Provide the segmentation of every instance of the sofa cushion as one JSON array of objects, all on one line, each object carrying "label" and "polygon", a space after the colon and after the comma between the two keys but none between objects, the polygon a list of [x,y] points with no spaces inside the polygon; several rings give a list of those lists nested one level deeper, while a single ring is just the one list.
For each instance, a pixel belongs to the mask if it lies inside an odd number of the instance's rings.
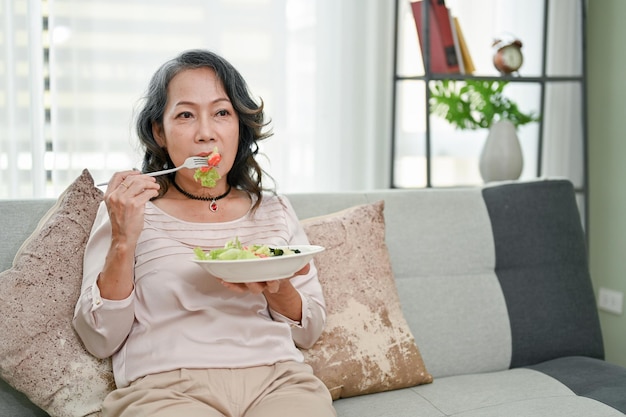
[{"label": "sofa cushion", "polygon": [[584,234],[574,195],[573,183],[563,180],[507,184],[487,187],[482,192],[491,223],[496,258],[495,269],[506,303],[510,324],[512,344],[511,368],[530,365],[565,356],[587,356],[601,359],[604,355],[602,336],[587,260]]},{"label": "sofa cushion", "polygon": [[565,385],[575,393],[580,396],[588,397],[606,404],[626,414],[626,368],[599,359],[580,356],[558,358],[538,364],[529,366],[528,368],[540,371],[556,379]]},{"label": "sofa cushion", "polygon": [[32,403],[26,396],[26,395],[16,390],[5,381],[0,378],[0,416],[21,417],[48,417],[50,415]]},{"label": "sofa cushion", "polygon": [[480,373],[439,378],[432,384],[409,389],[423,398],[445,416],[466,417],[540,416],[561,417],[615,417],[623,415],[616,410],[602,403],[577,395],[565,385],[550,376],[538,371],[522,368],[486,373]]},{"label": "sofa cushion", "polygon": [[2,377],[15,388],[23,392],[37,405],[53,416],[75,416],[98,415],[102,399],[114,387],[110,362],[106,360],[98,360],[86,351],[72,327],[73,310],[80,291],[82,276],[83,251],[98,207],[102,199],[102,192],[94,187],[92,176],[85,170],[62,194],[15,256],[13,267],[0,275],[0,315],[3,319],[0,323],[0,370]]},{"label": "sofa cushion", "polygon": [[405,315],[430,373],[436,378],[453,375],[502,370],[509,367],[511,355],[510,327],[505,300],[495,270],[495,251],[489,217],[479,188],[425,191],[411,194],[393,193],[384,198],[389,234],[394,240],[388,244],[393,256],[404,265],[396,275],[396,283]]},{"label": "sofa cushion", "polygon": [[319,340],[311,349],[304,351],[305,359],[328,387],[334,399],[394,389],[432,382],[432,377],[428,372],[401,309],[385,239],[384,202],[380,202],[358,206],[325,216],[301,221],[312,244],[324,246],[326,251],[316,256],[315,262],[323,289],[327,307],[327,325]]}]

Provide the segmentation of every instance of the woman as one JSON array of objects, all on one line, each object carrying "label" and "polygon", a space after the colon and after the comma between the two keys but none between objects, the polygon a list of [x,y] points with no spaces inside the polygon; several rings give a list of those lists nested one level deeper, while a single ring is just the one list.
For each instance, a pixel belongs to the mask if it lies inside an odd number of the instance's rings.
[{"label": "woman", "polygon": [[325,322],[325,306],[315,267],[309,264],[290,279],[232,285],[211,276],[193,262],[193,247],[216,248],[237,236],[244,244],[261,243],[280,245],[309,243],[287,198],[262,191],[262,171],[255,159],[258,141],[266,138],[263,108],[252,99],[241,75],[225,59],[205,50],[191,50],[164,64],[154,75],[137,122],[138,135],[145,150],[143,172],[181,165],[189,156],[206,156],[217,147],[222,157],[217,170],[221,177],[214,188],[206,188],[194,179],[193,169],[182,169],[171,175],[153,178],[132,170],[116,173],[110,181],[85,250],[83,286],[74,317],[74,326],[89,352],[100,358],[112,356],[116,388],[103,403],[103,416],[244,416],[248,417],[303,416],[319,417],[336,415],[327,388],[312,373],[297,347],[308,348],[319,338]]}]

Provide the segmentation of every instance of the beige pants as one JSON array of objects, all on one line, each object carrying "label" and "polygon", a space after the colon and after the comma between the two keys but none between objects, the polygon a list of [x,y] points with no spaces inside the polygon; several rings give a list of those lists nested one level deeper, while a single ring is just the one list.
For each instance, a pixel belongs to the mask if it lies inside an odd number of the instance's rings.
[{"label": "beige pants", "polygon": [[185,369],[150,375],[139,379],[127,387],[115,390],[106,397],[103,406],[103,417],[283,417],[335,417],[336,413],[333,407],[331,397],[326,387],[312,372],[309,365],[292,362],[284,362],[269,366],[240,369],[213,369],[207,370]]}]

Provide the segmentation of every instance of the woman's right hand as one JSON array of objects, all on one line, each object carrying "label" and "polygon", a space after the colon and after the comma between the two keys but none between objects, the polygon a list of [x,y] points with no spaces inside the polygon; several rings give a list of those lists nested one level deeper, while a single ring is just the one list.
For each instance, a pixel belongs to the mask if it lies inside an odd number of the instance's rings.
[{"label": "woman's right hand", "polygon": [[117,300],[124,299],[130,295],[134,287],[134,259],[135,247],[144,225],[144,214],[145,204],[151,199],[157,196],[160,187],[154,178],[144,175],[137,171],[124,171],[114,174],[108,185],[104,198],[111,224],[111,245],[107,254],[104,266],[98,278],[97,284],[100,290],[101,296],[106,299]]},{"label": "woman's right hand", "polygon": [[106,204],[112,227],[112,235],[114,240],[120,240],[130,245],[134,246],[143,228],[144,210],[145,204],[151,199],[157,196],[160,187],[154,178],[133,170],[134,171],[125,171],[114,174],[108,185],[104,198]]}]

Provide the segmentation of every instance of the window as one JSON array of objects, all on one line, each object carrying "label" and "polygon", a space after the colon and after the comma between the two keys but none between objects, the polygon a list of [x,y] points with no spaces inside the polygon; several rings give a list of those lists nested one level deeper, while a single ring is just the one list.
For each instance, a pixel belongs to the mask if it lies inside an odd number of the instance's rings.
[{"label": "window", "polygon": [[393,22],[393,3],[374,0],[190,0],[182,3],[163,0],[31,0],[13,0],[0,2],[0,172],[0,198],[55,197],[86,167],[98,182],[107,180],[114,171],[140,166],[141,157],[134,134],[133,115],[151,75],[161,63],[185,49],[200,47],[218,52],[238,67],[254,94],[264,100],[274,136],[261,146],[268,159],[260,160],[275,180],[279,192],[324,191],[388,187],[388,171]]}]

